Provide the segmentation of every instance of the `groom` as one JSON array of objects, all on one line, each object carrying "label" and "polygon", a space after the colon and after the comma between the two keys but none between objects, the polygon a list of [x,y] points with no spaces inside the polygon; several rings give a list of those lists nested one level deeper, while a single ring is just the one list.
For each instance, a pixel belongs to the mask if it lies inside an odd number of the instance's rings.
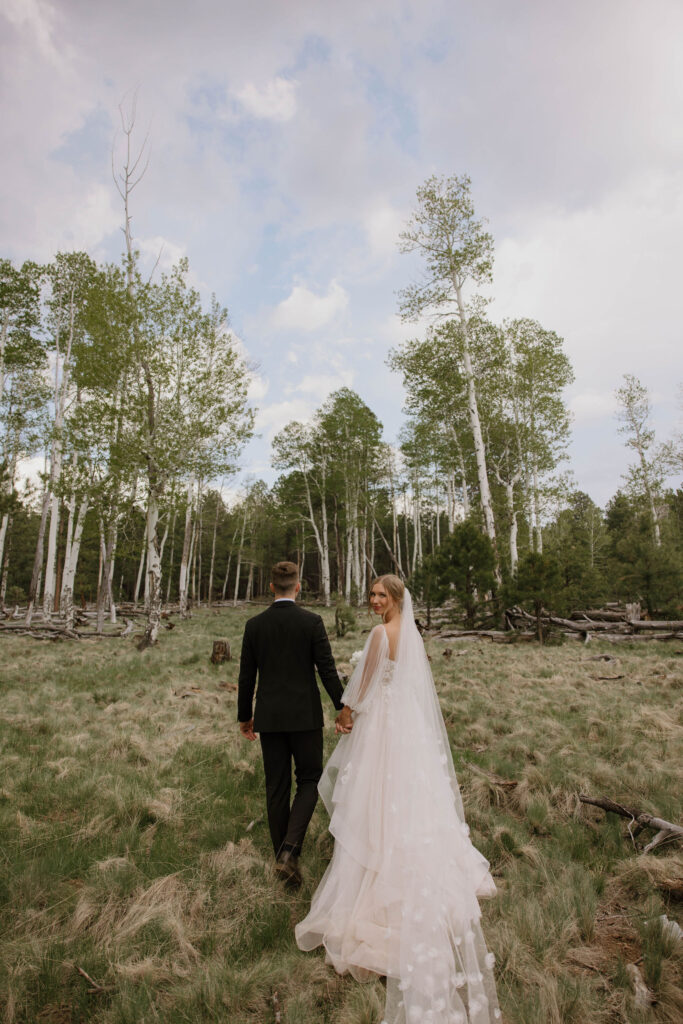
[{"label": "groom", "polygon": [[[296,605],[296,597],[300,590],[298,568],[293,562],[283,561],[273,566],[270,587],[275,599],[267,610],[247,621],[243,638],[238,690],[238,719],[242,734],[252,742],[259,733],[264,763],[268,822],[276,859],[276,870],[287,886],[296,887],[302,885],[298,861],[305,834],[317,801],[317,784],[322,772],[323,740],[322,735],[323,711],[315,673],[316,667],[326,690],[338,711],[338,731],[351,731],[351,711],[341,703],[342,689],[322,617]],[[290,808],[292,758],[296,777],[296,792]],[[256,708],[252,718],[252,705],[257,676]]]}]

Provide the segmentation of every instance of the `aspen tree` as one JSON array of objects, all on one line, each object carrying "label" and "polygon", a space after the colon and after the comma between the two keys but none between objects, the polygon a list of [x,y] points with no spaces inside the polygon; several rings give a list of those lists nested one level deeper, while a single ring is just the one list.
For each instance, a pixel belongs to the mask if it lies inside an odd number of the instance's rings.
[{"label": "aspen tree", "polygon": [[465,300],[465,289],[469,283],[477,285],[489,282],[492,276],[493,238],[484,229],[481,221],[476,220],[470,192],[470,179],[466,176],[439,177],[431,176],[417,191],[418,206],[400,237],[400,249],[406,253],[417,252],[422,256],[425,269],[423,280],[402,290],[399,294],[401,317],[405,320],[415,320],[424,314],[454,317],[461,332],[464,373],[467,385],[468,414],[476,461],[480,501],[486,534],[496,548],[496,534],[484,442],[479,410],[468,323],[469,315]]}]

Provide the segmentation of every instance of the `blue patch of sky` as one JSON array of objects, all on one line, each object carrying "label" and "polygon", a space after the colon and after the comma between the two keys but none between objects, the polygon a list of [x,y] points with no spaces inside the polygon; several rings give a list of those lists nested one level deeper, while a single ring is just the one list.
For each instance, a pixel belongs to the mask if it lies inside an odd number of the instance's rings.
[{"label": "blue patch of sky", "polygon": [[65,135],[61,143],[51,154],[52,158],[72,166],[76,170],[90,173],[94,170],[99,171],[108,165],[115,131],[110,113],[99,105],[88,112],[79,128]]},{"label": "blue patch of sky", "polygon": [[292,64],[283,73],[294,76],[296,73],[304,70],[312,65],[329,63],[332,53],[332,46],[323,36],[311,34],[305,37],[301,44]]},{"label": "blue patch of sky", "polygon": [[378,69],[366,64],[356,64],[356,73],[363,84],[372,105],[373,115],[373,128],[371,133],[374,138],[379,139],[389,135],[404,153],[413,156],[419,155],[419,135],[417,114],[411,98],[404,92],[390,85]]}]

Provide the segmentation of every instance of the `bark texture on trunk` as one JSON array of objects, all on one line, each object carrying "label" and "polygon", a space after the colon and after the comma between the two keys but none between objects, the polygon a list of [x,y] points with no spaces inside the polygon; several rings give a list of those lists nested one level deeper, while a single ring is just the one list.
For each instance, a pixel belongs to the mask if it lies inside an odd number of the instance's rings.
[{"label": "bark texture on trunk", "polygon": [[153,483],[149,488],[147,508],[147,535],[148,539],[147,554],[147,575],[149,583],[149,608],[145,633],[138,646],[141,650],[156,644],[161,618],[162,595],[161,588],[161,569],[160,548],[158,534],[159,506]]},{"label": "bark texture on trunk", "polygon": [[39,591],[42,572],[44,549],[44,540],[50,497],[49,491],[46,486],[43,496],[40,522],[31,581],[30,583],[26,616],[25,617],[25,625],[30,626],[32,620]]},{"label": "bark texture on trunk", "polygon": [[81,502],[73,531],[72,539],[68,551],[68,559],[65,555],[64,571],[60,603],[66,621],[66,628],[72,630],[74,623],[74,611],[73,594],[75,578],[84,526],[89,504],[89,496],[85,495]]},{"label": "bark texture on trunk", "polygon": [[186,619],[188,615],[188,572],[192,531],[192,503],[194,483],[194,476],[188,482],[183,546],[180,566],[179,587],[179,601],[181,618]]}]

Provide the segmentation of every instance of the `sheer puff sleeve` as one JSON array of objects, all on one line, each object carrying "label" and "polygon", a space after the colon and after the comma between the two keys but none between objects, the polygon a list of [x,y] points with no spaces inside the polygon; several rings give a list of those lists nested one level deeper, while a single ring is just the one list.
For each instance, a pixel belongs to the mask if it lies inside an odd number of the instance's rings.
[{"label": "sheer puff sleeve", "polygon": [[381,676],[381,671],[385,660],[388,656],[388,640],[384,626],[380,623],[371,632],[360,660],[344,692],[343,703],[351,708],[355,712],[361,712],[367,705],[372,698]]}]

